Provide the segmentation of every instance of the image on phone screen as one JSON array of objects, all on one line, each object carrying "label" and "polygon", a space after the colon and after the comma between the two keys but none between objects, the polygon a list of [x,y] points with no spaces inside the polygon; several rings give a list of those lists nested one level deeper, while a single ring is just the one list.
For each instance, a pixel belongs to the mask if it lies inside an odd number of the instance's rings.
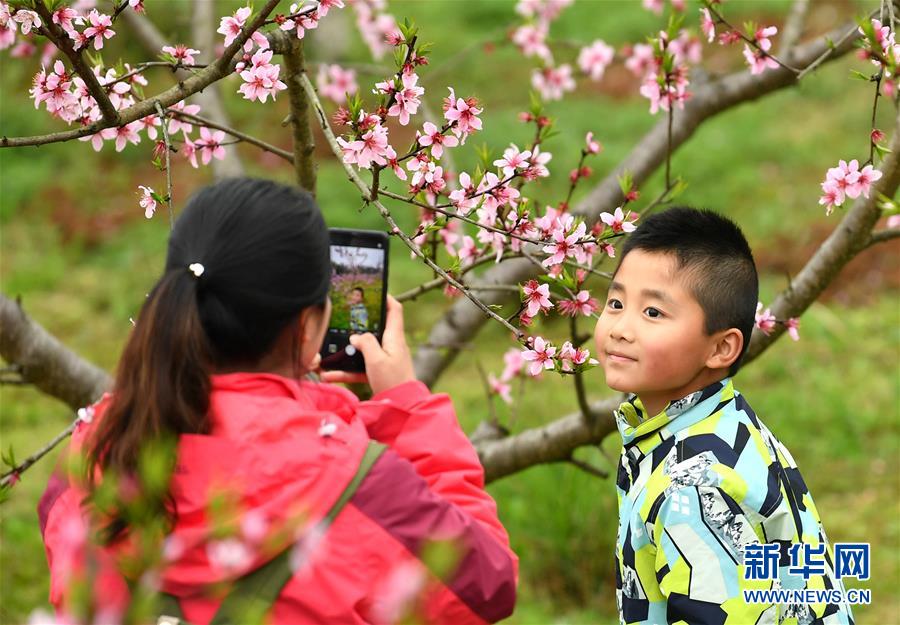
[{"label": "image on phone screen", "polygon": [[329,327],[321,351],[323,370],[365,371],[364,359],[349,342],[349,335],[372,332],[380,342],[384,325],[386,306],[388,247],[389,240],[386,233],[377,231],[338,229],[334,228],[330,230],[331,243],[330,254],[332,269],[330,292],[332,311]]}]

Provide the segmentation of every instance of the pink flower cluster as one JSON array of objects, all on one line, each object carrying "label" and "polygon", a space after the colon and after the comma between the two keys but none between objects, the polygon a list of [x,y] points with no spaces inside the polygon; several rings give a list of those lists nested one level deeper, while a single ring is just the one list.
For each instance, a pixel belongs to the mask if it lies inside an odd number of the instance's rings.
[{"label": "pink flower cluster", "polygon": [[397,117],[401,125],[408,125],[411,115],[416,114],[421,103],[420,97],[424,94],[424,88],[418,86],[419,76],[410,68],[404,67],[400,77],[400,85],[396,85],[396,79],[390,79],[376,84],[376,93],[385,94],[392,98],[390,106],[387,111],[388,116]]},{"label": "pink flower cluster", "polygon": [[[758,301],[755,317],[755,327],[768,336],[779,322],[767,307],[763,311],[763,303]],[[789,336],[795,341],[799,341],[799,328],[800,322],[798,318],[791,318],[783,322],[783,323],[788,332]]]},{"label": "pink flower cluster", "polygon": [[574,90],[576,86],[575,81],[572,76],[572,67],[568,64],[563,64],[557,67],[550,66],[533,70],[531,81],[532,85],[540,94],[544,100],[560,100],[566,92],[570,92]]},{"label": "pink flower cluster", "polygon": [[395,18],[384,10],[385,6],[384,0],[356,0],[351,4],[357,15],[357,25],[364,41],[369,48],[374,59],[379,60],[400,40],[399,29]]},{"label": "pink flower cluster", "polygon": [[595,311],[599,309],[599,303],[595,298],[591,298],[588,290],[580,290],[572,299],[563,299],[558,302],[559,306],[559,310],[561,314],[573,317],[578,315],[591,316]]},{"label": "pink flower cluster", "polygon": [[611,230],[613,234],[621,234],[633,232],[637,227],[633,224],[639,218],[639,214],[629,210],[626,216],[621,207],[617,207],[613,213],[605,212],[601,213],[600,218],[601,222],[607,225]]},{"label": "pink flower cluster", "polygon": [[238,92],[243,94],[244,98],[251,101],[258,100],[264,103],[270,94],[274,101],[277,92],[286,89],[287,85],[279,80],[280,65],[271,63],[273,54],[272,50],[260,48],[251,58],[251,66],[240,72],[240,76],[244,83],[239,87]]},{"label": "pink flower cluster", "polygon": [[[515,10],[529,21],[515,29],[512,34],[512,41],[526,57],[534,56],[540,59],[543,66],[533,70],[531,84],[544,100],[560,100],[566,92],[574,90],[575,82],[572,76],[572,69],[569,64],[555,65],[552,53],[547,43],[550,26],[564,8],[571,4],[573,0],[520,0]],[[588,73],[601,75],[608,62],[604,63],[605,50],[596,47],[596,42],[594,46],[585,48],[579,58],[579,64]]]},{"label": "pink flower cluster", "polygon": [[387,165],[389,159],[396,159],[396,154],[388,140],[388,130],[377,116],[368,114],[364,111],[360,111],[357,126],[357,138],[349,141],[339,136],[337,141],[342,149],[344,162],[350,164],[356,164],[359,169],[370,169],[373,163],[382,166]]},{"label": "pink flower cluster", "polygon": [[590,357],[590,352],[582,348],[577,348],[569,341],[564,342],[559,350],[548,341],[539,336],[531,339],[532,349],[526,348],[522,350],[522,357],[528,364],[528,373],[532,376],[538,376],[545,370],[552,370],[557,369],[563,372],[572,372],[581,370],[584,365],[594,366],[599,363],[594,359]]},{"label": "pink flower cluster", "polygon": [[[637,44],[625,50],[627,58],[624,66],[642,79],[640,94],[649,99],[651,114],[656,114],[659,110],[668,111],[672,105],[684,108],[684,103],[692,95],[687,91],[688,83],[688,62],[699,62],[700,56],[699,41],[683,30],[675,40],[670,41],[667,33],[662,30],[652,44]],[[667,73],[665,69],[667,56],[672,58],[672,69]]]},{"label": "pink flower cluster", "polygon": [[416,131],[417,143],[421,146],[426,147],[430,146],[431,150],[431,156],[436,159],[440,159],[443,154],[444,147],[455,147],[459,145],[459,140],[456,136],[445,134],[446,132],[431,122],[425,122],[423,128],[422,132]]},{"label": "pink flower cluster", "polygon": [[603,41],[598,39],[593,42],[592,44],[581,49],[579,53],[577,62],[581,70],[594,81],[599,81],[603,76],[608,66],[612,63],[615,54],[614,49]]},{"label": "pink flower cluster", "polygon": [[[92,44],[95,50],[101,50],[106,40],[112,38],[116,33],[112,28],[112,17],[93,9],[86,15],[69,6],[62,6],[52,11],[52,22],[60,26],[73,42],[74,49],[78,50]],[[27,36],[35,29],[42,27],[41,17],[35,12],[27,9],[12,9],[7,2],[0,1],[0,51],[13,45],[17,33]],[[14,50],[14,57],[28,56],[35,48],[27,39]],[[131,4],[132,8],[139,11],[143,9],[142,5]],[[83,26],[86,22],[89,26],[79,33],[77,27]]]},{"label": "pink flower cluster", "polygon": [[345,103],[347,99],[347,95],[354,95],[358,90],[358,86],[356,80],[356,72],[350,69],[346,70],[335,64],[321,64],[317,76],[317,86],[320,94],[339,104]]},{"label": "pink flower cluster", "polygon": [[769,37],[776,35],[779,30],[774,26],[758,28],[753,36],[757,47],[753,48],[748,44],[744,44],[743,54],[750,68],[752,74],[760,74],[768,68],[776,69],[778,64],[773,57],[767,54],[771,47],[771,42]]},{"label": "pink flower cluster", "polygon": [[[220,26],[217,32],[225,36],[224,44],[226,47],[231,45],[240,34],[247,20],[253,12],[250,6],[239,8],[232,16],[221,17]],[[268,41],[264,35],[258,31],[255,31],[244,45],[244,50],[248,52],[252,49],[253,43],[262,48],[268,47]]]},{"label": "pink flower cluster", "polygon": [[[662,14],[664,7],[664,0],[643,0],[642,7],[658,15]],[[686,6],[685,0],[671,0],[671,3],[673,10],[681,12],[685,10]]]},{"label": "pink flower cluster", "polygon": [[[875,41],[867,41],[869,47],[862,50],[864,58],[870,59],[872,63],[881,68],[885,73],[885,77],[890,77],[896,73],[896,68],[900,61],[900,46],[895,39],[895,34],[888,25],[883,25],[879,19],[872,19],[871,24],[873,28]],[[864,30],[860,27],[859,32],[865,34]]]},{"label": "pink flower cluster", "polygon": [[281,29],[287,31],[295,31],[295,36],[299,39],[303,39],[307,30],[312,30],[317,28],[319,20],[325,17],[331,8],[343,8],[344,4],[343,0],[322,0],[316,5],[301,8],[302,4],[291,4],[288,16],[277,16],[276,20],[279,24]]},{"label": "pink flower cluster", "polygon": [[510,394],[511,388],[510,382],[515,378],[521,375],[525,362],[521,350],[513,348],[504,353],[504,369],[499,379],[492,374],[488,374],[488,381],[492,394],[497,394],[508,404],[512,403],[512,399]]},{"label": "pink flower cluster", "polygon": [[149,219],[153,216],[157,207],[157,202],[155,198],[153,189],[149,187],[139,185],[138,187],[142,193],[138,204],[144,209],[146,218]]},{"label": "pink flower cluster", "polygon": [[443,105],[444,117],[451,125],[451,131],[459,139],[460,144],[464,144],[467,137],[471,134],[482,129],[482,120],[478,117],[484,110],[478,107],[476,98],[457,98],[453,88],[449,88],[450,93],[449,97],[444,99]]},{"label": "pink flower cluster", "polygon": [[828,169],[825,180],[821,185],[823,193],[818,203],[826,207],[826,214],[831,214],[834,208],[842,206],[846,198],[855,199],[861,195],[868,198],[870,194],[871,185],[882,177],[882,172],[873,168],[871,164],[867,165],[860,170],[858,160],[854,159],[849,162],[840,159],[838,166]]},{"label": "pink flower cluster", "polygon": [[556,19],[562,10],[572,4],[575,0],[519,0],[514,11],[526,18],[532,18],[543,24],[548,24]]},{"label": "pink flower cluster", "polygon": [[172,56],[179,63],[187,65],[191,65],[195,64],[194,55],[200,54],[200,51],[181,44],[174,46],[163,46],[162,51]]},{"label": "pink flower cluster", "polygon": [[546,39],[548,34],[546,23],[539,23],[537,24],[524,24],[513,31],[512,40],[525,57],[535,56],[547,64],[551,64],[553,59],[549,48],[546,43]]}]

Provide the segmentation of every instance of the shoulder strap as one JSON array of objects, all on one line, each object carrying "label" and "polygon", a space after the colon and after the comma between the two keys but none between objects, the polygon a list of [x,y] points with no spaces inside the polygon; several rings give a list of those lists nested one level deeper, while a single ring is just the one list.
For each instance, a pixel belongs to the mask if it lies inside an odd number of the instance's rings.
[{"label": "shoulder strap", "polygon": [[[224,598],[218,610],[211,620],[209,625],[225,625],[237,622],[261,622],[263,618],[293,575],[290,565],[290,557],[293,544],[288,547],[267,563],[237,579],[228,595]],[[331,524],[355,493],[369,471],[388,446],[370,440],[355,474],[321,522],[326,527]],[[176,597],[167,593],[161,593],[162,611],[164,615],[159,618],[158,625],[191,625],[185,621]]]}]

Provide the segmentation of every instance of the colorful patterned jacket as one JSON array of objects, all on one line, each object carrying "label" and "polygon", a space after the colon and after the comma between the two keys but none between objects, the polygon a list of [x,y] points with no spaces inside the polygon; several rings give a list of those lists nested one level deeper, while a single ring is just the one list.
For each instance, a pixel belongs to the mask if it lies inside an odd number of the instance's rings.
[{"label": "colorful patterned jacket", "polygon": [[[616,411],[616,422],[624,443],[617,475],[619,521],[616,554],[617,603],[622,624],[729,624],[853,625],[852,615],[848,604],[771,604],[745,602],[743,589],[838,589],[845,594],[841,580],[835,578],[832,552],[811,496],[789,452],[756,416],[742,395],[735,391],[729,377],[668,405],[660,414],[648,419],[638,398],[633,396]],[[779,557],[775,579],[745,579],[744,546],[754,543],[778,543]],[[790,572],[790,545],[803,542],[815,546],[825,544],[825,574],[808,578]]]},{"label": "colorful patterned jacket", "polygon": [[[160,576],[161,590],[175,596],[188,623],[207,624],[222,601],[207,591],[268,562],[276,551],[261,546],[280,541],[293,542],[291,564],[294,575],[279,595],[265,623],[376,625],[413,617],[417,622],[475,625],[498,621],[511,615],[515,600],[519,565],[491,498],[484,489],[484,474],[475,450],[459,425],[449,396],[431,393],[423,383],[410,380],[361,402],[345,388],[266,373],[239,372],[211,376],[211,434],[181,434],[171,489],[179,514],[168,544],[177,544]],[[38,509],[51,575],[49,599],[62,617],[79,598],[67,581],[84,572],[83,542],[85,526],[78,478],[64,471],[52,477]],[[129,600],[129,589],[116,564],[117,550],[101,551],[98,570],[90,578],[105,617],[93,622],[113,622]],[[210,503],[225,492],[238,500],[242,549],[225,558],[211,535]],[[320,522],[352,479],[371,439],[389,445],[326,530]],[[96,405],[92,423],[81,423],[72,436],[70,454],[82,448],[89,431],[101,420],[112,396],[107,394]],[[297,512],[303,523],[286,535],[281,529]],[[452,548],[449,559],[432,556],[440,544]]]}]

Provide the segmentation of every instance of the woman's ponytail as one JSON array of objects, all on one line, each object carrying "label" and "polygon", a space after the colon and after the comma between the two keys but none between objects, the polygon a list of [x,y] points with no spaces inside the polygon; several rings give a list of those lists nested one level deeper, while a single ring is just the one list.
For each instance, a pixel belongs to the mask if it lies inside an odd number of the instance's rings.
[{"label": "woman's ponytail", "polygon": [[[176,438],[181,433],[209,433],[210,351],[198,310],[196,294],[198,278],[185,266],[165,273],[148,296],[120,359],[111,400],[87,444],[85,465],[87,483],[93,491],[95,471],[125,479],[140,478],[138,464],[148,446]],[[127,520],[114,512],[106,529],[105,542],[114,542],[128,526]],[[171,520],[174,511],[168,509],[161,497],[156,502],[152,496],[146,503]],[[168,458],[174,463],[174,453]]]}]

